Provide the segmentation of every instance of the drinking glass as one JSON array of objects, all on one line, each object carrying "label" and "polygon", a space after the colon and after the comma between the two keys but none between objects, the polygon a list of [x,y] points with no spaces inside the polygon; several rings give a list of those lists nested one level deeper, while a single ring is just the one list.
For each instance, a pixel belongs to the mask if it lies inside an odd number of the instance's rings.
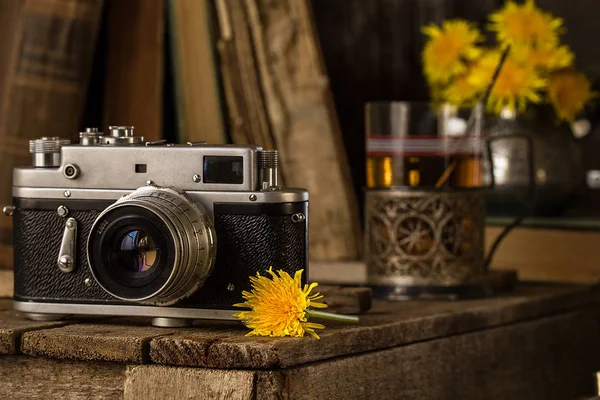
[{"label": "drinking glass", "polygon": [[460,109],[447,105],[433,107],[429,102],[367,102],[365,109],[366,168],[365,215],[365,253],[369,283],[374,287],[376,296],[390,298],[412,298],[424,295],[453,295],[459,291],[475,286],[485,270],[484,261],[485,188],[483,165],[484,153],[484,141],[482,137],[483,113],[480,107],[473,109]]}]

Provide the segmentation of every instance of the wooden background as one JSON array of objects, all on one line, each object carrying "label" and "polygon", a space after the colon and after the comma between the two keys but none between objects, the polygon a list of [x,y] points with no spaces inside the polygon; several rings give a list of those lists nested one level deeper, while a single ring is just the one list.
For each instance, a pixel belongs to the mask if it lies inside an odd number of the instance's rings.
[{"label": "wooden background", "polygon": [[[343,142],[349,160],[356,199],[361,213],[364,199],[363,191],[365,180],[364,103],[375,100],[427,100],[428,92],[422,72],[421,51],[425,41],[420,29],[423,24],[434,22],[439,23],[448,18],[464,18],[475,22],[484,30],[489,13],[500,8],[504,2],[499,0],[311,0],[318,37],[334,99],[335,107],[343,135]],[[600,82],[600,48],[593,39],[600,36],[600,26],[594,17],[600,14],[600,1],[588,0],[535,0],[539,7],[565,20],[566,32],[562,39],[575,53],[577,66]],[[110,29],[103,20],[101,28],[82,126],[103,125],[104,77],[106,73],[104,31]],[[174,133],[178,130],[173,94],[174,84],[170,62],[164,63],[162,127],[167,139],[176,140]],[[580,141],[584,154],[585,169],[600,169],[600,157],[596,156],[596,149],[600,148],[600,127]],[[583,197],[575,207],[572,214],[600,216],[600,191],[586,190]],[[171,52],[169,40],[165,40],[165,55]],[[595,120],[600,119],[600,112],[589,116]],[[107,2],[109,11],[111,2]]]},{"label": "wooden background", "polygon": [[[484,30],[489,13],[500,8],[504,0],[311,0],[319,40],[343,136],[343,141],[350,165],[355,194],[361,214],[365,179],[364,106],[368,100],[428,100],[428,92],[422,72],[420,55],[425,41],[420,29],[423,24],[442,21],[449,18],[464,18],[475,22]],[[594,17],[600,14],[600,1],[588,0],[535,0],[539,7],[563,19],[567,30],[561,39],[575,52],[577,65],[592,77],[600,80],[600,48],[593,39],[600,36],[600,26]],[[85,115],[82,126],[102,125],[103,78],[105,70],[101,30],[99,47],[97,51]],[[173,133],[177,131],[174,103],[171,65],[166,62],[163,86],[163,100],[164,112],[162,125],[167,139],[174,140]],[[600,128],[580,141],[584,154],[585,169],[600,169],[600,159],[594,150],[600,148]],[[600,216],[600,191],[586,190],[573,213],[578,214]],[[168,39],[165,43],[167,53],[171,51]],[[589,116],[596,120],[600,118],[600,113]]]},{"label": "wooden background", "polygon": [[[426,23],[457,17],[475,21],[483,28],[489,13],[503,5],[502,0],[308,0],[312,6],[315,25],[329,83],[332,89],[335,109],[340,123],[344,148],[350,165],[351,181],[358,212],[362,214],[365,177],[364,120],[363,111],[365,102],[372,100],[427,100],[428,93],[422,73],[420,55],[425,41],[420,29]],[[163,132],[166,140],[177,141],[178,115],[176,81],[173,63],[168,61],[174,50],[173,39],[169,34],[177,24],[159,11],[172,5],[174,1],[160,0],[146,2],[132,1],[129,7],[116,7],[121,2],[107,1],[104,8],[95,10],[94,29],[98,30],[96,49],[84,46],[87,55],[94,60],[82,76],[90,76],[89,85],[81,81],[81,87],[87,87],[87,98],[80,126],[105,126],[107,118],[119,119],[120,114],[139,106],[141,115],[151,116],[134,125],[152,125],[141,129],[152,137]],[[600,1],[586,0],[535,0],[540,7],[564,19],[567,31],[563,39],[575,52],[579,66],[593,77],[600,77],[600,51],[594,40],[600,33],[600,26],[593,17],[600,14]],[[600,169],[600,158],[594,153],[600,146],[600,129],[581,140],[587,169]],[[588,190],[575,211],[581,215],[600,215],[600,192]],[[9,267],[10,249],[5,245],[10,243],[9,218],[0,221],[0,253],[4,252],[4,268]],[[128,90],[123,86],[129,82],[136,65],[144,65],[152,80],[163,79],[154,85],[139,81]],[[347,245],[337,247],[345,249],[329,259],[354,258],[354,240],[346,240],[342,234],[326,234]],[[133,39],[142,36],[149,38],[151,59],[145,58]],[[277,3],[266,0],[250,2],[262,5],[265,9]],[[121,20],[127,21],[128,36],[119,30]],[[118,92],[138,94],[130,98],[118,98]],[[18,4],[10,0],[0,0],[0,4],[13,7]],[[29,159],[24,146],[19,146],[24,161]],[[0,169],[0,176],[9,177],[9,171]],[[352,214],[337,206],[338,213]],[[343,190],[331,189],[332,193],[340,194]],[[66,119],[50,113],[51,118]],[[68,132],[75,133],[77,129],[69,127]],[[38,136],[38,129],[28,133]],[[126,66],[118,72],[117,65]],[[337,229],[349,232],[357,229]],[[283,65],[279,70],[287,72]]]}]

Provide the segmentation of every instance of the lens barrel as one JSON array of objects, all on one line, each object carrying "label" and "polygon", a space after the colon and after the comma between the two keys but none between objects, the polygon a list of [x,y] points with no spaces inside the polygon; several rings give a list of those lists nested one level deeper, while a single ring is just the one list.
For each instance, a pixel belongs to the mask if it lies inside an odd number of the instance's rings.
[{"label": "lens barrel", "polygon": [[166,306],[174,304],[191,295],[202,286],[212,269],[216,252],[216,238],[212,220],[202,205],[194,201],[184,192],[169,188],[149,186],[140,188],[106,208],[94,222],[88,240],[88,259],[91,272],[98,284],[107,292],[118,299],[150,305]]}]

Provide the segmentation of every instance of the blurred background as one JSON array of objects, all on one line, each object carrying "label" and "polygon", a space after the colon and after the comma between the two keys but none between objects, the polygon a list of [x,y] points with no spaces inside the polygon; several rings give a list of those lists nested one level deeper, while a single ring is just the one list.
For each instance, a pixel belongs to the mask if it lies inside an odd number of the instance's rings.
[{"label": "blurred background", "polygon": [[[430,101],[431,96],[423,70],[422,54],[426,41],[422,26],[454,18],[470,20],[485,33],[490,14],[504,6],[503,0],[188,0],[0,0],[0,205],[11,203],[11,173],[14,166],[31,164],[27,141],[43,136],[57,136],[77,140],[79,132],[90,126],[105,132],[109,125],[131,125],[149,141],[165,139],[171,142],[250,143],[280,150],[282,185],[308,188],[311,197],[310,258],[325,261],[350,261],[362,259],[364,193],[366,174],[364,105],[367,101]],[[581,282],[596,281],[600,276],[600,259],[594,250],[600,241],[600,111],[591,100],[575,121],[579,124],[548,124],[549,117],[523,128],[536,137],[537,202],[532,215],[505,240],[492,266],[518,269],[521,278]],[[536,0],[537,7],[563,20],[562,43],[570,47],[577,70],[585,72],[595,90],[600,74],[600,51],[594,39],[600,36],[596,15],[600,15],[600,2],[587,0]],[[525,173],[516,167],[505,173],[504,184],[488,195],[487,244],[524,208],[526,186],[520,178]],[[10,271],[12,235],[10,218],[0,218],[0,268]],[[513,143],[502,147],[506,166],[524,165],[522,148]]]}]

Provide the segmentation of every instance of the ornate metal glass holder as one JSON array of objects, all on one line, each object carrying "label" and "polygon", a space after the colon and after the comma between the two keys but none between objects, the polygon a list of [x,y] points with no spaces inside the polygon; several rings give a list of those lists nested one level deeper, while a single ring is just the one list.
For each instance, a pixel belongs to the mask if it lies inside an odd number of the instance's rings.
[{"label": "ornate metal glass holder", "polygon": [[483,183],[483,165],[486,143],[481,134],[483,114],[473,114],[476,118],[474,128],[467,133],[465,129],[470,110],[459,110],[448,107],[433,109],[428,103],[383,102],[366,104],[367,186],[365,193],[365,254],[369,284],[374,288],[375,296],[391,299],[408,299],[418,297],[460,297],[483,296],[491,293],[492,277],[487,267],[489,260],[484,256],[485,203],[486,191],[490,188]]},{"label": "ornate metal glass holder", "polygon": [[480,277],[485,273],[484,258],[485,191],[481,190],[447,191],[431,190],[391,190],[367,190],[366,195],[365,211],[366,219],[366,260],[369,280],[379,296],[397,298],[430,295],[459,295],[483,290]]}]

